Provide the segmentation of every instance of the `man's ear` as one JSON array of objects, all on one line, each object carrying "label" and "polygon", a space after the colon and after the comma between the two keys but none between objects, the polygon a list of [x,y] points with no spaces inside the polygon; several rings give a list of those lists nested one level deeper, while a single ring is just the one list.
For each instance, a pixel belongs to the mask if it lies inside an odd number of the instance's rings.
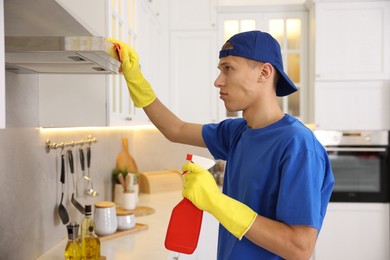
[{"label": "man's ear", "polygon": [[274,69],[272,65],[269,63],[265,63],[260,65],[261,67],[260,69],[259,80],[269,79],[273,73]]}]

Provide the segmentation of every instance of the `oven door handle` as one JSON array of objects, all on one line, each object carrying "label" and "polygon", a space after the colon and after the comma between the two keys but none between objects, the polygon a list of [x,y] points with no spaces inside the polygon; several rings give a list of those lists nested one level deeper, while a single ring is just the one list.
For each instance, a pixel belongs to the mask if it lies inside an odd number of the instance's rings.
[{"label": "oven door handle", "polygon": [[363,148],[345,147],[325,147],[326,151],[335,152],[339,151],[344,152],[386,152],[386,148]]}]

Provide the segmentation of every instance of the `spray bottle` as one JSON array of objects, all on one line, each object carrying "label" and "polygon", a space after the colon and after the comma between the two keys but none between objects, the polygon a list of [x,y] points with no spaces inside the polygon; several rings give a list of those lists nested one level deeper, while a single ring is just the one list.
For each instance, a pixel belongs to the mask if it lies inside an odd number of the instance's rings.
[{"label": "spray bottle", "polygon": [[[203,211],[197,208],[190,200],[183,198],[174,208],[172,211],[171,216],[166,235],[165,242],[165,246],[168,250],[188,254],[192,254],[197,247],[203,216]],[[186,160],[198,165],[208,170],[215,165],[215,161],[210,159],[195,155],[187,154]]]}]

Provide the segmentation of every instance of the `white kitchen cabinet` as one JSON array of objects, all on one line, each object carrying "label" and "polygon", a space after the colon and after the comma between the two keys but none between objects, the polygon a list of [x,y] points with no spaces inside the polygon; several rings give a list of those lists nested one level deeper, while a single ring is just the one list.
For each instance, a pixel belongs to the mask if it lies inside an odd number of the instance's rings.
[{"label": "white kitchen cabinet", "polygon": [[191,0],[172,0],[169,5],[170,15],[169,25],[170,35],[170,100],[170,107],[178,117],[184,120],[196,123],[205,123],[216,122],[218,119],[218,91],[214,86],[214,81],[217,75],[218,53],[215,22],[216,11],[215,8],[215,1],[201,0],[203,1]]},{"label": "white kitchen cabinet", "polygon": [[[108,1],[107,12],[108,17],[107,26],[107,36],[113,38],[120,40],[127,43],[134,48],[136,48],[136,15],[137,11],[136,6],[136,0],[126,1],[121,1],[115,0],[113,1]],[[108,99],[109,123],[110,126],[114,126],[127,125],[134,122],[135,110],[130,98],[126,83],[124,79],[123,75],[110,75],[108,78]]]},{"label": "white kitchen cabinet", "polygon": [[[142,109],[135,109],[130,97],[123,74],[102,76],[90,75],[39,75],[41,84],[40,89],[40,126],[49,127],[94,126],[122,126],[147,123],[147,118]],[[57,0],[65,9],[94,35],[114,38],[130,44],[138,53],[142,72],[151,83],[159,82],[158,76],[161,70],[158,45],[161,34],[159,30],[158,7],[155,3],[144,0],[129,0],[125,1],[115,0],[84,1],[80,3],[74,0]],[[61,101],[53,104],[53,99],[60,97]],[[84,11],[93,7],[93,13]]]},{"label": "white kitchen cabinet", "polygon": [[390,81],[352,81],[322,82],[317,81],[315,84],[315,117],[316,127],[320,129],[355,130],[380,130],[390,129],[390,119],[389,115],[390,107]]},{"label": "white kitchen cabinet", "polygon": [[[109,36],[120,40],[129,44],[138,54],[141,70],[144,76],[151,84],[155,92],[159,95],[159,88],[163,88],[166,85],[160,76],[165,71],[160,68],[165,68],[168,73],[167,66],[162,66],[163,62],[161,51],[168,42],[168,38],[164,42],[162,31],[160,27],[160,17],[165,18],[165,13],[159,11],[160,7],[155,1],[139,0],[133,0],[121,1],[117,0],[111,2],[109,15],[112,17],[109,20],[108,32]],[[148,121],[147,117],[142,109],[136,109],[130,97],[126,82],[123,75],[111,75],[109,78],[109,97],[110,125],[120,126],[118,125],[142,124]]]},{"label": "white kitchen cabinet", "polygon": [[389,208],[389,204],[371,203],[330,203],[327,212],[322,229],[318,239],[314,253],[313,260],[335,260],[348,259],[361,260],[374,259],[381,260],[390,259],[389,242],[390,244],[389,233],[390,229]]},{"label": "white kitchen cabinet", "polygon": [[[168,50],[168,28],[166,28],[164,32],[160,20],[165,18],[164,12],[160,12],[160,8],[156,2],[156,1],[141,0],[137,1],[136,14],[137,12],[136,32],[136,39],[134,47],[138,54],[140,66],[143,75],[148,81],[159,98],[163,101],[165,100],[161,92],[167,91],[165,81],[161,79],[163,73],[168,74],[169,71],[168,66],[168,61],[160,58],[168,52],[163,50]],[[133,120],[144,122],[148,120],[143,110],[144,109],[135,108],[133,104],[132,113]]]},{"label": "white kitchen cabinet", "polygon": [[342,1],[338,2],[332,1],[315,1],[312,11],[314,15],[313,28],[315,47],[315,80],[321,81],[344,80],[349,80],[353,81],[362,80],[390,80],[390,1]]},{"label": "white kitchen cabinet", "polygon": [[173,101],[172,108],[176,115],[185,120],[197,123],[206,123],[217,121],[218,99],[218,91],[213,84],[217,74],[218,54],[216,47],[216,32],[213,30],[205,31],[172,31],[170,44],[171,66],[171,97]]},{"label": "white kitchen cabinet", "polygon": [[320,129],[367,130],[390,129],[390,116],[389,109],[390,97],[389,93],[390,67],[390,1],[355,1],[351,0],[339,2],[322,0],[318,1],[310,1],[311,46],[311,76],[310,81],[314,88],[312,96],[315,105],[314,114],[316,127]]},{"label": "white kitchen cabinet", "polygon": [[170,18],[171,30],[208,30],[216,28],[216,0],[170,0]]}]

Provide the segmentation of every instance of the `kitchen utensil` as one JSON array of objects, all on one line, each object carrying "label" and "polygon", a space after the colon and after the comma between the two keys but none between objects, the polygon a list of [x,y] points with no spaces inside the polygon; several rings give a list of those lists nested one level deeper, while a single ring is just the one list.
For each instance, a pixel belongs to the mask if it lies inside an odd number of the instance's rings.
[{"label": "kitchen utensil", "polygon": [[135,173],[139,173],[138,168],[135,161],[131,155],[129,154],[128,147],[128,139],[125,137],[123,137],[122,140],[123,150],[119,153],[117,157],[116,168],[120,170],[125,170],[125,168],[127,172]]},{"label": "kitchen utensil", "polygon": [[[85,194],[91,196],[96,196],[97,194],[98,193],[93,190],[93,185],[92,180],[87,174],[86,176],[85,167],[85,158],[84,151],[82,147],[80,147],[79,150],[79,154],[80,164],[82,172],[83,177],[85,181]],[[89,148],[87,151],[87,164],[90,165],[91,153]]]},{"label": "kitchen utensil", "polygon": [[[185,198],[183,198],[173,209],[167,231],[165,241],[165,247],[169,250],[187,254],[192,254],[196,248],[199,238],[203,215],[203,211],[197,208],[192,202]],[[187,155],[186,159],[201,166],[206,169],[210,169],[216,163],[213,160],[194,155],[188,154]],[[187,172],[183,172],[184,175]]]},{"label": "kitchen utensil", "polygon": [[119,173],[118,175],[118,179],[123,188],[123,192],[127,191],[126,190],[126,184],[122,173]]},{"label": "kitchen utensil", "polygon": [[86,191],[85,191],[87,195],[92,196],[94,197],[98,195],[98,192],[94,190],[93,186],[93,182],[90,176],[90,172],[91,156],[91,148],[89,145],[87,148],[87,166],[88,172],[87,170],[87,175],[89,179],[88,184]]},{"label": "kitchen utensil", "polygon": [[83,206],[74,198],[75,190],[77,190],[77,180],[75,180],[74,169],[74,164],[73,153],[71,149],[69,150],[68,151],[68,159],[70,171],[72,175],[73,185],[73,190],[71,200],[72,203],[81,214],[85,214],[85,210]]},{"label": "kitchen utensil", "polygon": [[129,186],[132,181],[132,175],[129,173],[128,172],[125,178],[125,191],[134,191],[132,190],[131,190],[130,186]]},{"label": "kitchen utensil", "polygon": [[64,205],[63,204],[64,191],[65,177],[65,162],[64,154],[61,154],[61,172],[60,181],[62,184],[62,190],[60,203],[58,207],[58,212],[60,216],[61,220],[64,225],[68,223],[69,221],[69,216],[67,211]]},{"label": "kitchen utensil", "polygon": [[116,183],[114,186],[114,202],[118,205],[122,205],[123,203],[123,185],[119,183]]},{"label": "kitchen utensil", "polygon": [[87,177],[85,174],[85,160],[84,151],[82,147],[80,147],[79,150],[80,168],[81,167],[83,178],[85,178],[86,180],[90,179],[85,177]]}]

